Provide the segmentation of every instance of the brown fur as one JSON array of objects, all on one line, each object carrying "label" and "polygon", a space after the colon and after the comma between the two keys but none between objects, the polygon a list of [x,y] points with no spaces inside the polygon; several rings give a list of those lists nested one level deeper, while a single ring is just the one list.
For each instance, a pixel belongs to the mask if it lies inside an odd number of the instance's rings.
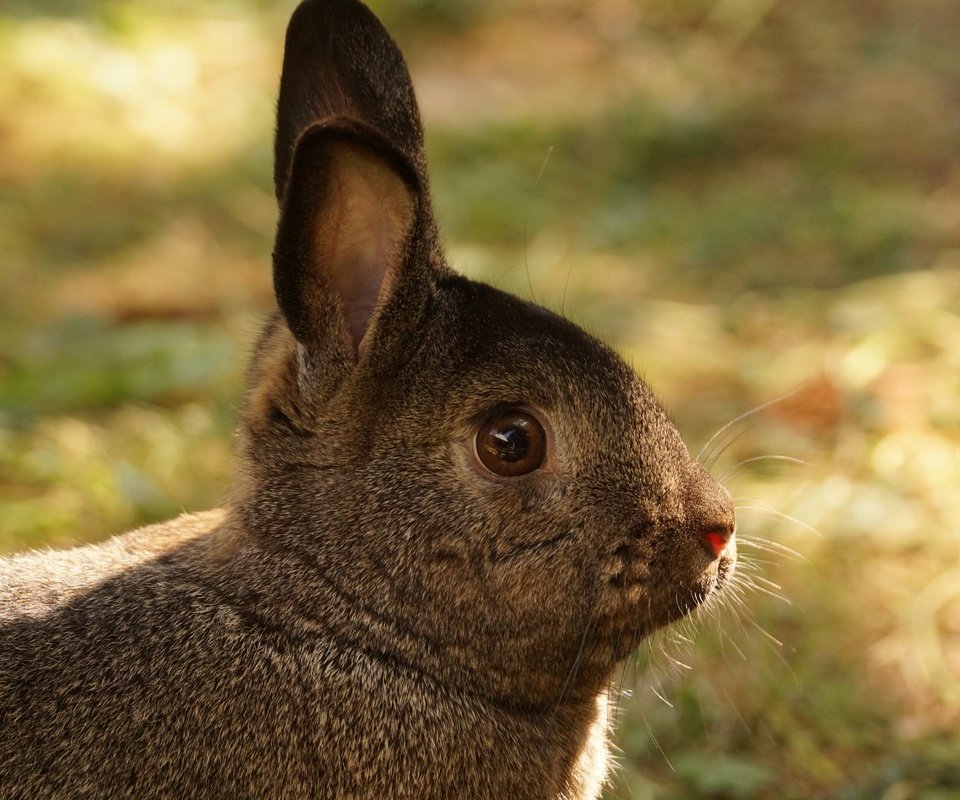
[{"label": "brown fur", "polygon": [[[690,458],[675,429],[646,386],[610,350],[561,317],[450,272],[439,249],[430,206],[419,118],[403,59],[372,14],[354,0],[306,0],[290,22],[278,111],[276,182],[280,208],[274,274],[279,310],[265,328],[250,368],[235,494],[226,511],[184,517],[85,548],[0,561],[0,797],[527,798],[597,798],[607,770],[607,696],[615,669],[645,635],[690,611],[723,583],[734,567],[735,547],[714,559],[698,540],[704,530],[734,530],[730,497]],[[478,465],[472,444],[491,411],[520,405],[543,420],[549,455],[541,469],[519,478],[497,478]]]}]

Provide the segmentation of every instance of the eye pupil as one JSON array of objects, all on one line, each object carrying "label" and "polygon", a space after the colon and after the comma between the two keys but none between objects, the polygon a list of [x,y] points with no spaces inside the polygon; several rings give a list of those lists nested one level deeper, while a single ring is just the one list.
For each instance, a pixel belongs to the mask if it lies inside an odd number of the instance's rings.
[{"label": "eye pupil", "polygon": [[546,437],[542,427],[535,417],[522,410],[512,410],[495,414],[481,426],[477,434],[476,445],[477,456],[484,467],[491,472],[500,476],[513,477],[529,473],[543,465],[546,448]]},{"label": "eye pupil", "polygon": [[529,449],[529,438],[525,430],[521,426],[496,429],[491,427],[488,447],[496,457],[510,463],[518,462],[526,455]]}]

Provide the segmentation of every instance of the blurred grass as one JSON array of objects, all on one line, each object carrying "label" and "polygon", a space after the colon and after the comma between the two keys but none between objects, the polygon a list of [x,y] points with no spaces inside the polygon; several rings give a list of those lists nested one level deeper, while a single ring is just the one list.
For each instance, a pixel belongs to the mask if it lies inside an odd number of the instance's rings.
[{"label": "blurred grass", "polygon": [[[611,798],[811,798],[931,800],[960,797],[960,492],[960,48],[960,6],[948,0],[777,3],[770,0],[527,0],[455,3],[406,0],[375,5],[408,54],[424,109],[438,214],[455,267],[558,309],[614,342],[657,388],[694,450],[728,419],[788,391],[794,394],[721,437],[717,464],[738,498],[745,565],[756,586],[742,600],[679,629],[693,644],[666,633],[644,648],[626,678],[618,740],[623,752]],[[0,550],[71,545],[221,501],[229,487],[231,435],[247,349],[271,301],[268,264],[275,214],[270,177],[272,111],[284,26],[293,4],[230,0],[211,3],[7,0],[0,19]],[[775,453],[811,462],[748,461]]]}]

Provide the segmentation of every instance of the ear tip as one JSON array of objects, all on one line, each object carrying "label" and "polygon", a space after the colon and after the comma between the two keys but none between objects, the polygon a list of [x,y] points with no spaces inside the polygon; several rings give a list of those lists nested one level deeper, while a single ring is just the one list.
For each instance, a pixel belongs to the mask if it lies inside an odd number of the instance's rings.
[{"label": "ear tip", "polygon": [[288,26],[277,110],[277,127],[275,135],[275,184],[278,200],[283,196],[295,147],[305,130],[320,121],[336,117],[355,120],[376,131],[417,168],[419,184],[426,184],[425,156],[423,150],[423,132],[410,75],[401,51],[375,14],[358,0],[305,0],[295,10]]},{"label": "ear tip", "polygon": [[312,15],[321,15],[328,16],[346,13],[360,14],[370,17],[375,17],[372,11],[360,0],[302,0],[292,12],[288,30],[301,23],[306,18]]},{"label": "ear tip", "polygon": [[360,0],[303,0],[292,12],[286,31],[286,54],[297,56],[299,60],[310,60],[317,43],[317,37],[331,38],[335,36],[339,38],[349,34],[355,36],[359,33],[369,39],[384,39],[392,42],[390,35],[374,12]]}]

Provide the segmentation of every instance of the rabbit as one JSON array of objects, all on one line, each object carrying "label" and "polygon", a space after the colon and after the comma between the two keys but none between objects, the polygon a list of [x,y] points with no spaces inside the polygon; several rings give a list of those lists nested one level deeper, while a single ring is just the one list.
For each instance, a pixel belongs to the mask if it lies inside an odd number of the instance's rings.
[{"label": "rabbit", "polygon": [[432,211],[420,118],[404,57],[375,16],[357,0],[304,0],[289,22],[278,101],[274,175],[279,214],[272,266],[277,307],[255,346],[239,423],[237,478],[225,509],[181,517],[75,550],[16,555],[0,562],[0,798],[40,798],[597,798],[606,780],[611,729],[608,700],[618,668],[648,634],[689,613],[729,581],[737,563],[732,497],[693,459],[652,391],[611,349],[559,315],[452,272],[444,260]]}]

